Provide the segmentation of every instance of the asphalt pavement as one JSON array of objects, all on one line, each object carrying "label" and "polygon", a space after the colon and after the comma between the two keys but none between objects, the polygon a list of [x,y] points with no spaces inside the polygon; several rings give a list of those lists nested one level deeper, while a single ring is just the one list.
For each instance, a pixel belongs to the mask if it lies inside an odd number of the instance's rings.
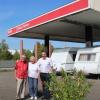
[{"label": "asphalt pavement", "polygon": [[[14,72],[10,71],[12,72],[0,72],[0,100],[15,100],[16,94],[16,82]],[[92,85],[91,89],[89,94],[87,95],[86,100],[100,100],[100,80],[96,78],[91,78],[87,80],[90,81]],[[39,90],[41,90],[41,86],[39,83]],[[40,97],[38,100],[41,100],[41,96],[40,94],[39,98]],[[28,94],[28,88],[26,91],[26,94]],[[28,95],[26,100],[29,100]]]}]

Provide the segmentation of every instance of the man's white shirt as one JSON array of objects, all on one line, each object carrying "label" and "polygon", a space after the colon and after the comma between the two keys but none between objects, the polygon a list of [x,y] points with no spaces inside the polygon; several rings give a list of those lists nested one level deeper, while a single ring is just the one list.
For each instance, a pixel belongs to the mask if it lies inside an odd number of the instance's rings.
[{"label": "man's white shirt", "polygon": [[37,63],[33,64],[30,62],[29,61],[28,70],[28,76],[34,78],[38,78],[39,74],[39,69],[40,71],[38,64]]},{"label": "man's white shirt", "polygon": [[51,67],[53,66],[52,61],[50,58],[46,57],[46,59],[40,58],[38,61],[38,65],[40,69],[40,72],[43,73],[51,73]]}]

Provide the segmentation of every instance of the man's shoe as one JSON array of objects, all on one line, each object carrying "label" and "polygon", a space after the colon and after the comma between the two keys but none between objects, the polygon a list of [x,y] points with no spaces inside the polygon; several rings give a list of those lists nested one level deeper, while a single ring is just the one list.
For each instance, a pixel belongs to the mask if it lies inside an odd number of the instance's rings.
[{"label": "man's shoe", "polygon": [[37,100],[37,97],[35,95],[34,100]]}]

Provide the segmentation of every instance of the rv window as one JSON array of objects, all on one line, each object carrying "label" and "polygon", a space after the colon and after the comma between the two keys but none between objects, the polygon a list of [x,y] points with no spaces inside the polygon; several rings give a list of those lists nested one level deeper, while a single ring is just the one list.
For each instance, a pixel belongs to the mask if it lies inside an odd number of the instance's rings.
[{"label": "rv window", "polygon": [[91,54],[90,57],[89,61],[90,60],[91,61],[95,61],[96,54]]},{"label": "rv window", "polygon": [[75,61],[76,55],[77,54],[73,54],[73,61]]},{"label": "rv window", "polygon": [[96,54],[80,54],[79,59],[79,61],[94,61],[95,59]]},{"label": "rv window", "polygon": [[87,54],[80,54],[79,59],[79,61],[86,61],[87,59]]}]

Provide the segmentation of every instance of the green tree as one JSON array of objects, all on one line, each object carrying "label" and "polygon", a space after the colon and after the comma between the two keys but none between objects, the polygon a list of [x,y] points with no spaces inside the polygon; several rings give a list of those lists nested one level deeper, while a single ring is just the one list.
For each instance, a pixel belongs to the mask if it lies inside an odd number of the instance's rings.
[{"label": "green tree", "polygon": [[38,59],[41,58],[41,54],[45,49],[44,48],[44,44],[42,44],[38,43]]},{"label": "green tree", "polygon": [[0,60],[11,60],[13,57],[13,55],[8,51],[2,51],[0,54]]},{"label": "green tree", "polygon": [[0,43],[0,60],[11,60],[13,58],[12,54],[8,51],[8,47],[9,49],[8,45],[5,40],[2,40]]},{"label": "green tree", "polygon": [[3,39],[0,44],[0,47],[1,51],[8,51],[8,43],[7,45],[6,40]]},{"label": "green tree", "polygon": [[16,60],[20,59],[20,55],[18,51],[16,51],[13,56],[13,59]]},{"label": "green tree", "polygon": [[25,50],[24,48],[24,53],[26,56],[28,60],[29,60],[32,55],[33,57],[33,53],[29,50]]},{"label": "green tree", "polygon": [[[38,59],[41,58],[41,54],[44,50],[45,52],[45,47],[43,43],[42,45],[39,41],[37,44],[37,51],[38,49],[37,53]],[[52,51],[53,49],[53,45],[50,44]],[[34,53],[32,54],[35,54],[35,46],[34,49]]]}]

